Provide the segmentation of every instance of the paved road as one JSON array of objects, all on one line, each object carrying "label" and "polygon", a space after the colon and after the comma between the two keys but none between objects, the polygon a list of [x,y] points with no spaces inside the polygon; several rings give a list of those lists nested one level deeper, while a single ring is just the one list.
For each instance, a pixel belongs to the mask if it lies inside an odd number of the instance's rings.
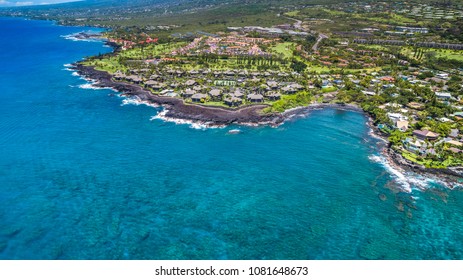
[{"label": "paved road", "polygon": [[[297,19],[285,16],[285,18],[295,21],[294,26],[297,29],[308,32],[310,31],[309,29],[302,27],[302,21]],[[313,45],[312,50],[317,52],[319,43],[324,39],[328,38],[328,36],[320,33],[315,44]]]},{"label": "paved road", "polygon": [[318,38],[317,39],[316,43],[313,45],[312,49],[314,52],[318,50],[318,46],[320,42],[324,39],[328,38],[328,36],[324,34],[320,33]]}]

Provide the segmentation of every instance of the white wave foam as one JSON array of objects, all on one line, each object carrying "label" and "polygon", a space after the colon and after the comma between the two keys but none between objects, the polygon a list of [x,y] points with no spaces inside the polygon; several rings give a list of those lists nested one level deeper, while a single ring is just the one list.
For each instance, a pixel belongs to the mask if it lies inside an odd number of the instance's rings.
[{"label": "white wave foam", "polygon": [[274,122],[268,121],[266,122],[260,122],[256,123],[242,122],[236,123],[239,125],[250,127],[257,127],[264,126],[268,126],[272,128],[277,128],[281,126],[285,122],[275,124]]},{"label": "white wave foam", "polygon": [[368,158],[372,161],[381,164],[396,180],[401,186],[403,190],[410,193],[412,191],[410,182],[409,181],[409,177],[408,179],[404,172],[405,171],[396,169],[390,165],[390,164],[384,157],[376,155],[370,155]]},{"label": "white wave foam", "polygon": [[[385,143],[387,143],[389,142],[385,139],[376,134],[372,128],[369,128],[369,130],[368,135],[373,138],[381,141]],[[367,121],[366,125],[368,126],[370,125]]]},{"label": "white wave foam", "polygon": [[80,75],[76,72],[72,72],[72,74],[70,75],[80,77]]},{"label": "white wave foam", "polygon": [[83,38],[77,37],[83,32],[77,32],[79,33],[75,33],[66,35],[62,35],[59,37],[66,39],[66,40],[70,40],[76,42],[80,41],[81,42],[99,42],[103,41],[103,39],[95,38]]},{"label": "white wave foam", "polygon": [[121,106],[131,105],[140,106],[138,105],[143,105],[155,108],[159,108],[160,106],[156,104],[151,103],[147,101],[142,100],[136,97],[129,97],[131,98],[126,98],[122,100],[122,102]]},{"label": "white wave foam", "polygon": [[86,83],[88,84],[84,84],[77,86],[82,89],[86,89],[99,90],[104,89],[106,88],[100,87],[95,86],[93,83]]},{"label": "white wave foam", "polygon": [[411,192],[413,188],[414,189],[422,191],[428,189],[434,185],[439,185],[444,186],[450,188],[455,187],[455,185],[450,185],[446,182],[439,179],[439,178],[432,175],[426,176],[411,172],[402,170],[400,167],[394,167],[387,161],[385,157],[376,155],[370,155],[368,158],[372,161],[381,164],[395,179],[401,185],[403,190],[407,192]]},{"label": "white wave foam", "polygon": [[179,125],[183,125],[185,124],[190,126],[190,128],[200,130],[204,130],[214,128],[224,128],[227,126],[225,125],[214,125],[208,122],[197,122],[189,120],[178,119],[169,117],[165,117],[168,111],[167,109],[164,109],[156,115],[150,118],[151,121],[158,119],[167,122],[172,122]]},{"label": "white wave foam", "polygon": [[[82,89],[99,90],[111,90],[115,92],[119,92],[118,91],[110,87],[104,87],[96,86],[96,84],[95,82],[91,82],[91,83],[82,84],[77,86],[77,87]],[[75,87],[76,86],[70,85],[71,87]]]},{"label": "white wave foam", "polygon": [[66,71],[74,72],[75,70],[73,65],[71,64],[64,64],[63,67],[65,67],[61,70]]},{"label": "white wave foam", "polygon": [[90,83],[96,83],[97,81],[97,80],[85,77],[81,75],[78,75],[80,79],[86,81]]}]

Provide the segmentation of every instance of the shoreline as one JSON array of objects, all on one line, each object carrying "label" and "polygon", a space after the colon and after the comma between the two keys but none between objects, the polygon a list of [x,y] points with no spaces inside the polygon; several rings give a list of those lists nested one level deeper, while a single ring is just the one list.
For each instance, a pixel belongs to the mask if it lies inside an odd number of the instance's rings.
[{"label": "shoreline", "polygon": [[142,101],[146,101],[155,105],[164,107],[167,111],[165,117],[190,121],[207,123],[213,125],[219,125],[242,124],[249,123],[258,125],[261,124],[279,125],[285,121],[283,114],[261,114],[260,111],[268,105],[255,105],[247,106],[236,109],[227,109],[216,107],[205,106],[197,104],[186,104],[180,99],[174,97],[158,96],[153,94],[149,91],[138,85],[121,82],[113,81],[111,75],[107,72],[96,70],[90,66],[85,66],[78,62],[73,64],[72,69],[76,71],[79,75],[95,81],[94,87],[102,87],[111,88],[128,96],[133,96],[138,98]]},{"label": "shoreline", "polygon": [[372,136],[381,140],[384,141],[384,147],[380,148],[380,153],[391,167],[403,173],[406,172],[410,172],[425,176],[429,178],[443,182],[453,190],[455,183],[463,184],[463,167],[454,167],[442,169],[430,168],[417,164],[406,159],[397,151],[392,148],[387,138],[377,127],[373,125],[373,119],[368,113],[364,112],[368,118],[368,125],[371,130]]},{"label": "shoreline", "polygon": [[71,69],[75,70],[79,75],[87,79],[95,81],[93,85],[97,87],[114,89],[124,95],[132,97],[136,97],[143,101],[147,102],[156,106],[162,106],[167,112],[164,117],[187,121],[208,123],[214,126],[219,126],[235,124],[240,125],[266,125],[277,126],[294,117],[311,111],[328,108],[366,113],[359,107],[352,104],[339,104],[317,103],[311,104],[307,106],[293,108],[280,113],[276,113],[262,114],[260,111],[268,106],[256,104],[244,106],[235,109],[231,108],[230,109],[210,106],[206,106],[199,104],[189,104],[185,103],[179,98],[155,95],[139,85],[122,82],[114,81],[109,73],[95,69],[91,66],[85,66],[78,62],[71,65]]},{"label": "shoreline", "polygon": [[458,167],[442,169],[427,168],[404,159],[401,154],[395,151],[391,148],[386,136],[374,126],[372,117],[357,105],[353,104],[340,104],[318,103],[311,104],[307,106],[293,108],[281,113],[261,114],[261,110],[268,105],[250,105],[234,109],[228,109],[216,107],[205,106],[198,104],[186,104],[180,99],[174,97],[158,96],[138,85],[114,81],[112,79],[112,75],[106,72],[97,70],[90,66],[84,66],[80,62],[72,64],[72,69],[76,71],[82,77],[95,81],[93,85],[97,87],[106,88],[110,88],[127,96],[136,97],[142,101],[156,106],[160,106],[164,108],[162,118],[168,121],[178,121],[181,123],[186,123],[190,122],[213,127],[221,127],[234,124],[238,125],[255,126],[265,125],[274,126],[278,126],[291,119],[296,118],[313,110],[319,110],[329,108],[341,110],[353,111],[365,114],[368,119],[367,125],[371,130],[371,136],[380,139],[385,142],[385,146],[381,149],[380,153],[393,168],[401,172],[411,172],[429,177],[442,181],[452,188],[454,184],[463,178],[463,167]]}]

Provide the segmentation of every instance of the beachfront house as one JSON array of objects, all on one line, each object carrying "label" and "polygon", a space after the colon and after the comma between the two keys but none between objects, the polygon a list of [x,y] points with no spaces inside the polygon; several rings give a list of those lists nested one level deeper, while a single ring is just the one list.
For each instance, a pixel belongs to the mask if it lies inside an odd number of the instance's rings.
[{"label": "beachfront house", "polygon": [[403,141],[405,149],[411,152],[416,153],[420,153],[424,147],[425,145],[425,143],[421,140],[416,140],[410,137],[408,137]]},{"label": "beachfront house", "polygon": [[138,84],[139,84],[143,81],[142,78],[136,75],[129,75],[131,76],[127,76],[126,79],[131,82]]},{"label": "beachfront house", "polygon": [[149,80],[144,83],[144,84],[146,88],[151,88],[153,86],[158,84],[158,82],[153,80]]},{"label": "beachfront house", "polygon": [[161,90],[167,87],[166,86],[166,85],[162,83],[156,83],[158,84],[154,84],[150,86],[152,89],[157,90]]},{"label": "beachfront house", "polygon": [[264,97],[260,94],[249,94],[247,97],[250,102],[255,103],[262,103],[264,101]]},{"label": "beachfront house", "polygon": [[222,94],[222,92],[218,89],[213,89],[209,91],[209,95],[210,95],[212,100],[221,100]]},{"label": "beachfront house", "polygon": [[196,91],[191,89],[186,89],[182,94],[183,97],[186,98],[191,98],[195,93],[196,95]]},{"label": "beachfront house", "polygon": [[117,81],[122,81],[120,80],[126,79],[127,76],[121,72],[119,71],[117,71],[114,75],[114,79]]},{"label": "beachfront house", "polygon": [[206,100],[208,96],[205,94],[199,93],[195,93],[197,94],[194,94],[191,98],[193,102],[202,102],[206,101]]},{"label": "beachfront house", "polygon": [[267,94],[267,98],[271,101],[275,101],[281,99],[281,94],[274,92],[270,92]]},{"label": "beachfront house", "polygon": [[241,98],[233,97],[234,96],[227,98],[224,99],[224,103],[229,106],[232,107],[234,106],[238,106],[242,104],[242,100]]},{"label": "beachfront house", "polygon": [[161,91],[160,90],[159,94],[165,96],[174,97],[178,95],[171,89],[165,89]]}]

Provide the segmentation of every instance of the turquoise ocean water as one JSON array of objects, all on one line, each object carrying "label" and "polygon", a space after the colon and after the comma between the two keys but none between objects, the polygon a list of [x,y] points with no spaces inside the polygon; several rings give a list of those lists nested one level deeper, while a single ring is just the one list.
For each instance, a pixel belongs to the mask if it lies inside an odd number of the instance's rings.
[{"label": "turquoise ocean water", "polygon": [[360,113],[328,109],[310,112],[307,116],[290,121],[279,127],[240,127],[242,134],[230,135],[228,129],[197,129],[152,118],[160,109],[145,106],[123,105],[124,100],[109,89],[93,90],[89,83],[67,70],[65,65],[81,59],[85,56],[112,51],[100,42],[75,41],[65,36],[91,28],[58,26],[51,22],[1,18],[0,23],[0,222],[0,259],[461,259],[463,255],[463,191],[450,190],[421,178],[393,172],[380,158],[378,141],[370,137],[365,117]]}]

